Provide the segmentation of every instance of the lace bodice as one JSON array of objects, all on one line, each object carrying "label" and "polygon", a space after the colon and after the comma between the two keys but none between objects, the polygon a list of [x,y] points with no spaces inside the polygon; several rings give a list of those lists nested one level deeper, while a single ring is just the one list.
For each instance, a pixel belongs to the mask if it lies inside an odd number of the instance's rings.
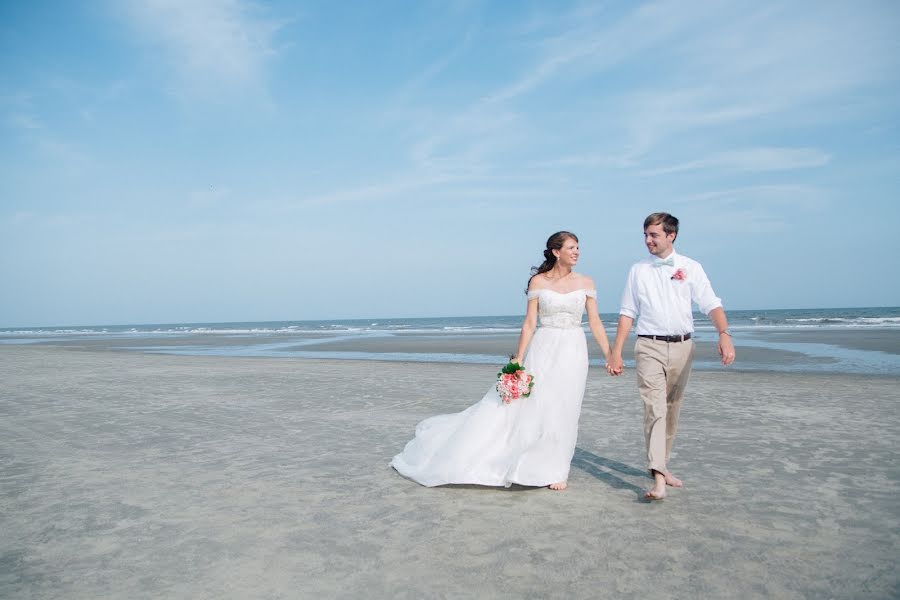
[{"label": "lace bodice", "polygon": [[544,327],[565,328],[580,328],[586,299],[588,297],[596,298],[596,290],[581,289],[566,293],[561,293],[546,288],[528,292],[528,299],[538,298],[540,325]]}]

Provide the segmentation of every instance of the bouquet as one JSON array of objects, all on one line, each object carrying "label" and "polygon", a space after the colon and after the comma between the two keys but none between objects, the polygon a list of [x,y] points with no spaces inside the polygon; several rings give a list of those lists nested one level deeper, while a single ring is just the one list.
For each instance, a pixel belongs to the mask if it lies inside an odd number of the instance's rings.
[{"label": "bouquet", "polygon": [[529,396],[534,385],[534,380],[533,376],[527,373],[521,365],[513,361],[514,357],[511,357],[511,361],[498,373],[498,378],[496,388],[503,403],[509,404],[514,400]]}]

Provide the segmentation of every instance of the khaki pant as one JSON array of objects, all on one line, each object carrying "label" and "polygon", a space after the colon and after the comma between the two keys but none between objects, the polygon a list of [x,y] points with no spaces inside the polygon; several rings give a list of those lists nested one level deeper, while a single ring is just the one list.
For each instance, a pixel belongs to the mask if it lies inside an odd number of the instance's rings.
[{"label": "khaki pant", "polygon": [[694,342],[690,340],[682,342],[668,342],[638,337],[635,346],[635,358],[637,378],[640,395],[644,405],[644,428],[649,470],[667,473],[667,466],[678,425],[679,414],[685,389],[690,375],[694,351]]}]

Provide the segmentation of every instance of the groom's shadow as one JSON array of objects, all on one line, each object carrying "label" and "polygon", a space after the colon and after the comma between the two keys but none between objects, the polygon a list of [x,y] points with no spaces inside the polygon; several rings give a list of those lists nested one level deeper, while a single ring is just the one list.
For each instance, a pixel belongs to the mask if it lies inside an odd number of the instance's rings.
[{"label": "groom's shadow", "polygon": [[636,494],[639,500],[643,500],[644,489],[620,477],[615,473],[636,477],[649,478],[648,472],[634,468],[622,463],[602,457],[580,448],[576,447],[571,466],[578,468],[614,488],[632,491]]},{"label": "groom's shadow", "polygon": [[[610,459],[604,458],[576,446],[571,465],[582,470],[610,486],[616,489],[621,489],[635,492],[637,502],[647,502],[644,498],[645,489],[635,485],[615,474],[611,471],[625,475],[644,478],[650,478],[649,473]],[[450,489],[485,489],[485,486],[474,484],[445,484],[438,487]],[[495,488],[507,491],[519,492],[536,489],[535,487],[513,484],[505,488]]]}]

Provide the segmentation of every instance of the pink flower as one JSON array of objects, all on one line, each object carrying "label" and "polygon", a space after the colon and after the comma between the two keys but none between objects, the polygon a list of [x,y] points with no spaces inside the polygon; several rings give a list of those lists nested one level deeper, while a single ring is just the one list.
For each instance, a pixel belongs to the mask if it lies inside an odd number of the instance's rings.
[{"label": "pink flower", "polygon": [[683,281],[687,279],[687,274],[685,270],[681,268],[678,268],[671,278],[672,280]]},{"label": "pink flower", "polygon": [[529,396],[533,385],[533,376],[520,369],[512,370],[519,365],[510,365],[509,369],[504,368],[504,372],[499,373],[496,388],[503,403],[508,404],[515,400]]}]

